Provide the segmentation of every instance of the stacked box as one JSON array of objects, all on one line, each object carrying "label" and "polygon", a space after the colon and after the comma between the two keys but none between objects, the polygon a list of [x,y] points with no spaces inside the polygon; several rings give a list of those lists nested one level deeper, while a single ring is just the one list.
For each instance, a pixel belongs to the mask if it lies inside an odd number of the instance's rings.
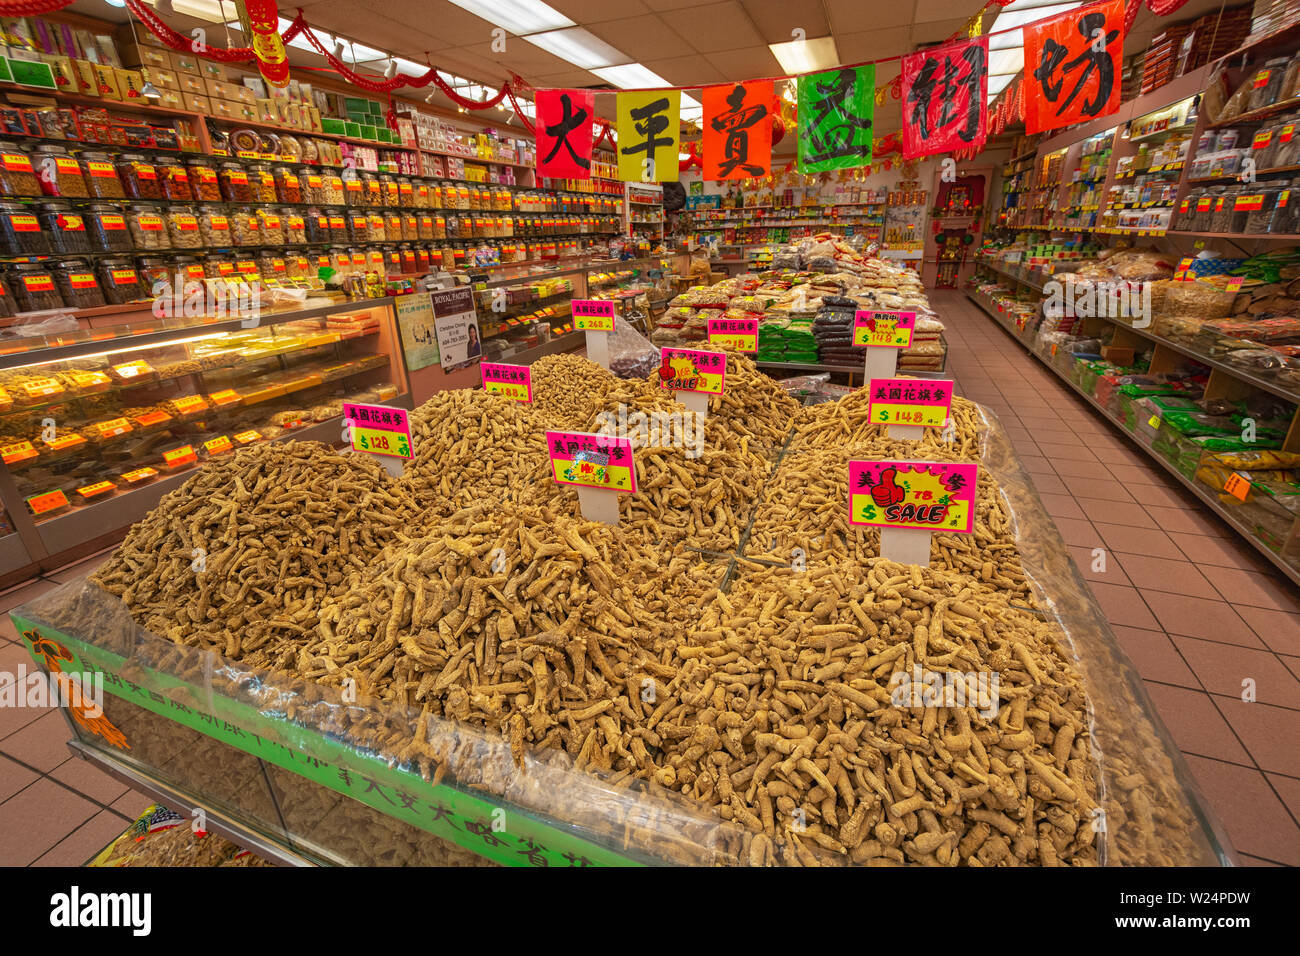
[{"label": "stacked box", "polygon": [[1245,41],[1251,26],[1251,7],[1242,5],[1202,16],[1193,22],[1191,32],[1183,39],[1180,54],[1179,74],[1189,72],[1226,55],[1241,46]]},{"label": "stacked box", "polygon": [[1139,92],[1143,94],[1159,88],[1172,80],[1176,75],[1176,67],[1183,40],[1191,30],[1191,23],[1169,25],[1162,33],[1153,38],[1142,60],[1142,75]]}]

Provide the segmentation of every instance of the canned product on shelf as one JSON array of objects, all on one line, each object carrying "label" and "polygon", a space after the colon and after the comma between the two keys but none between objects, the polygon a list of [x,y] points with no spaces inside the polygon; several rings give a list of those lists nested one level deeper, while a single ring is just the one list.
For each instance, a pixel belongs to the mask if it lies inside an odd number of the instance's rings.
[{"label": "canned product on shelf", "polygon": [[58,254],[83,254],[91,251],[91,244],[84,217],[80,210],[74,209],[69,201],[64,199],[45,200],[40,204],[38,216],[41,222],[42,229],[49,237],[52,252]]}]

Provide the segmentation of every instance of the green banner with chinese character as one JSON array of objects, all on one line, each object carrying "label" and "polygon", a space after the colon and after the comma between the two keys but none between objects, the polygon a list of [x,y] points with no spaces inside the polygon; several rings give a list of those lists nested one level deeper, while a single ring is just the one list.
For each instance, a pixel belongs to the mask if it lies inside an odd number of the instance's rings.
[{"label": "green banner with chinese character", "polygon": [[840,68],[798,77],[798,167],[801,174],[869,165],[872,159],[875,90],[874,63],[863,66]]}]

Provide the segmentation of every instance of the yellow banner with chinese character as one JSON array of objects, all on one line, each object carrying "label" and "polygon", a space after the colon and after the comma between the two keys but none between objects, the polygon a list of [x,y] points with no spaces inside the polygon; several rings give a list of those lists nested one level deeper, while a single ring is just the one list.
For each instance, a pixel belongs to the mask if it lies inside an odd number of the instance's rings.
[{"label": "yellow banner with chinese character", "polygon": [[676,182],[679,177],[680,117],[680,90],[659,90],[647,92],[622,92],[617,94],[617,143],[620,180],[633,182]]}]

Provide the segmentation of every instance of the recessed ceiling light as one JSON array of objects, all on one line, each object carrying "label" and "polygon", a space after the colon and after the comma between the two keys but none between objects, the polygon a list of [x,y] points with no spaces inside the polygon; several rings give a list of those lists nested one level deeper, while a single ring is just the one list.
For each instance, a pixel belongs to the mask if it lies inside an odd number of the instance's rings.
[{"label": "recessed ceiling light", "polygon": [[566,29],[525,36],[525,40],[581,68],[590,70],[627,62],[630,58],[580,26]]},{"label": "recessed ceiling light", "polygon": [[839,64],[839,59],[835,44],[834,38],[830,36],[804,40],[797,40],[773,44],[769,44],[769,48],[785,72],[790,75],[806,73],[830,68]]},{"label": "recessed ceiling light", "polygon": [[540,0],[450,0],[453,4],[516,35],[521,36],[575,26],[575,22]]}]

